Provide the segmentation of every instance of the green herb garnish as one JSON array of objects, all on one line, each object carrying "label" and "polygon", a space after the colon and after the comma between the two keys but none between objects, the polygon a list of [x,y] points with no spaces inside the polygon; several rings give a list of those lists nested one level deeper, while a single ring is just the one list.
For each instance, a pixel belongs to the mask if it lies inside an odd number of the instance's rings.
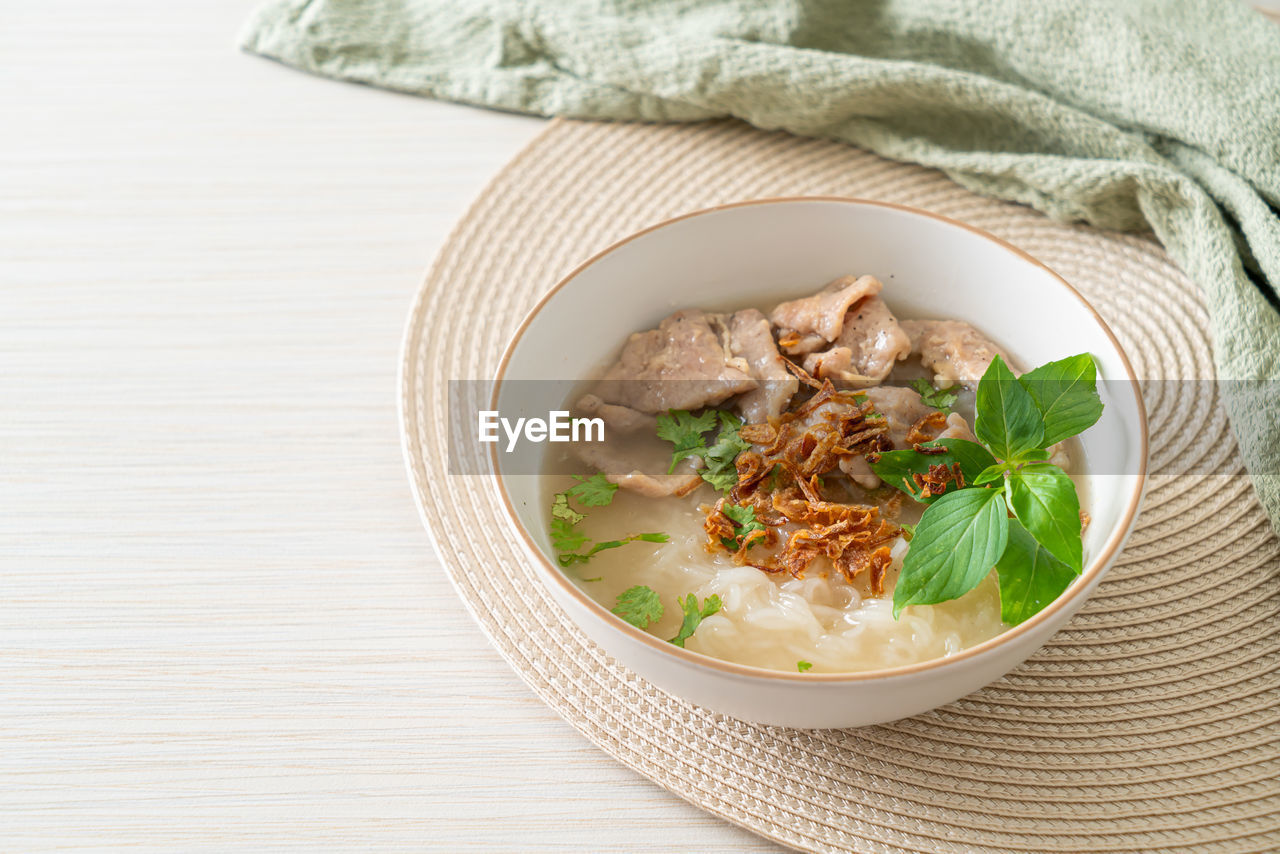
[{"label": "green herb garnish", "polygon": [[[1096,388],[1096,364],[1087,353],[1047,364],[1017,379],[998,355],[978,383],[975,434],[986,448],[961,440],[938,440],[924,445],[946,448],[946,454],[922,454],[915,450],[884,452],[871,468],[888,483],[929,505],[913,532],[894,595],[895,617],[905,606],[937,603],[957,598],[976,587],[995,567],[999,581],[1002,619],[1012,625],[1026,620],[1056,598],[1082,570],[1083,560],[1079,503],[1073,482],[1060,468],[1047,463],[1048,447],[1095,424],[1103,409]],[[961,470],[963,486],[954,478],[926,496],[914,476],[939,481],[937,465]]]},{"label": "green herb garnish", "polygon": [[[716,410],[707,410],[697,417],[684,410],[672,410],[657,417],[657,435],[675,446],[668,472],[674,472],[676,465],[685,458],[694,457],[702,459],[705,464],[699,471],[701,477],[719,491],[726,492],[737,484],[736,457],[751,446],[738,435],[743,422],[732,413]],[[716,428],[718,423],[719,429],[714,442],[708,447],[705,434]]]},{"label": "green herb garnish", "polygon": [[734,537],[721,537],[721,543],[731,551],[736,551],[741,548],[744,539],[749,533],[759,530],[766,530],[766,526],[756,519],[754,506],[750,505],[739,505],[726,502],[721,507],[721,512],[734,524]]},{"label": "green herb garnish", "polygon": [[[612,612],[638,628],[643,629],[663,618],[664,608],[657,593],[649,586],[641,585],[630,588],[618,595]],[[720,610],[721,602],[719,595],[711,595],[699,606],[695,594],[690,593],[683,599],[675,599],[683,611],[683,619],[679,631],[669,642],[674,645],[683,648],[687,639],[692,636],[702,621]]]},{"label": "green herb garnish", "polygon": [[1008,545],[996,565],[1001,603],[1001,620],[1010,625],[1016,625],[1037,613],[1050,603],[1074,580],[1078,573],[1049,553],[1015,518],[1009,521]]},{"label": "green herb garnish", "polygon": [[690,593],[684,600],[677,599],[683,611],[683,620],[677,635],[669,640],[673,645],[683,648],[687,639],[693,635],[703,619],[712,615],[719,611],[721,606],[720,596],[714,594],[706,598],[700,608],[694,594]]},{"label": "green herb garnish", "polygon": [[647,586],[641,585],[630,588],[618,595],[612,612],[638,628],[644,629],[651,623],[660,620],[664,613],[664,608],[656,592]]},{"label": "green herb garnish", "polygon": [[948,413],[958,398],[958,394],[954,390],[959,386],[953,385],[943,389],[936,389],[927,381],[923,379],[916,379],[911,382],[914,390],[918,392],[923,402],[928,406]]},{"label": "green herb garnish", "polygon": [[604,474],[598,473],[587,477],[577,475],[573,476],[578,483],[566,490],[566,494],[576,499],[581,505],[594,507],[609,505],[618,489],[618,484],[611,483]]},{"label": "green herb garnish", "polygon": [[641,541],[659,543],[665,543],[669,541],[669,535],[662,533],[640,533],[638,534],[630,534],[619,540],[596,542],[586,551],[582,553],[564,553],[558,554],[557,559],[561,567],[566,568],[577,563],[586,563],[596,554],[605,550],[617,548],[632,542]]},{"label": "green herb garnish", "polygon": [[719,417],[721,428],[714,443],[707,450],[703,458],[707,465],[701,470],[701,477],[719,491],[726,492],[734,487],[738,481],[736,458],[742,452],[750,448],[750,443],[741,439],[739,432],[744,422],[731,413],[721,411]]},{"label": "green herb garnish", "polygon": [[685,458],[693,456],[700,457],[707,453],[703,434],[713,429],[717,422],[716,410],[708,410],[697,416],[683,410],[670,410],[657,417],[657,433],[658,437],[672,443],[675,447],[668,473],[674,472],[676,465]]},{"label": "green herb garnish", "polygon": [[808,671],[813,667],[812,663],[804,660],[797,661],[797,671],[802,673]]},{"label": "green herb garnish", "polygon": [[[940,439],[919,444],[924,448],[945,448],[946,454],[924,454],[914,449],[880,452],[877,461],[870,464],[873,471],[884,481],[923,503],[932,503],[946,492],[934,492],[925,496],[921,487],[914,479],[915,475],[927,476],[934,466],[940,465],[948,469],[958,463],[966,485],[972,484],[978,476],[997,462],[989,451],[980,445],[963,439]],[[954,483],[948,483],[947,490],[955,489]]]},{"label": "green herb garnish", "polygon": [[554,495],[551,510],[550,534],[552,545],[557,553],[557,561],[562,568],[567,568],[575,564],[588,562],[594,555],[602,551],[620,547],[631,542],[640,541],[663,543],[670,541],[666,533],[648,533],[630,534],[621,539],[597,542],[580,552],[591,540],[576,527],[586,516],[572,507],[569,501],[571,495],[584,506],[605,506],[611,503],[618,487],[608,481],[604,475],[598,473],[589,477],[575,476],[578,482],[566,490]]}]

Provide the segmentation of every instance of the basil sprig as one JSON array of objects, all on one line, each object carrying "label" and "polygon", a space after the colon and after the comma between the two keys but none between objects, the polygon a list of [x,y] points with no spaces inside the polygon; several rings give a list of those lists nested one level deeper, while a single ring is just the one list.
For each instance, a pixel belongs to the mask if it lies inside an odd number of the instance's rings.
[{"label": "basil sprig", "polygon": [[999,583],[1002,619],[1009,624],[1021,623],[1053,601],[1083,570],[1080,506],[1073,481],[1058,467],[1047,463],[1049,447],[1094,425],[1104,409],[1096,388],[1096,365],[1088,353],[1049,363],[1017,378],[998,355],[978,383],[974,432],[982,445],[958,439],[934,440],[914,449],[882,453],[871,468],[886,482],[928,505],[912,537],[894,593],[894,617],[907,605],[935,604],[957,598],[975,588],[995,568]]}]

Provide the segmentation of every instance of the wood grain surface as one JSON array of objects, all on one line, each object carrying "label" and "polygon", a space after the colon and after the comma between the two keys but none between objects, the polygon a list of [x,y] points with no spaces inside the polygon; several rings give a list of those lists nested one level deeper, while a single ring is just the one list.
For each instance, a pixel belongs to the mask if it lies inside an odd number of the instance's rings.
[{"label": "wood grain surface", "polygon": [[5,3],[0,55],[0,484],[0,849],[276,850],[289,848],[478,851],[773,851],[775,846],[705,815],[599,753],[531,695],[486,643],[445,581],[416,515],[403,470],[395,414],[397,353],[403,321],[426,265],[474,194],[544,124],[539,120],[448,105],[316,79],[235,51],[235,35],[252,2],[73,2]]}]

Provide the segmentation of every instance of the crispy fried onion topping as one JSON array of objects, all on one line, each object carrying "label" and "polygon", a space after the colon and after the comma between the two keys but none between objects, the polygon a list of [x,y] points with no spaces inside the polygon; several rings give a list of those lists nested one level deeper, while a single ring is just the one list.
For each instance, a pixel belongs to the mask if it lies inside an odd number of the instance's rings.
[{"label": "crispy fried onion topping", "polygon": [[[731,552],[738,565],[750,565],[770,573],[785,572],[799,578],[816,558],[826,557],[849,581],[866,572],[873,595],[884,595],[884,578],[891,563],[890,546],[901,528],[884,518],[878,506],[832,502],[823,498],[821,477],[836,468],[842,458],[890,449],[886,422],[863,395],[836,390],[827,382],[798,409],[783,414],[775,423],[744,425],[738,435],[755,446],[736,457],[738,482],[727,497],[706,509],[707,550]],[[727,502],[751,510],[757,526],[749,532],[724,513]],[[778,531],[786,525],[790,533]]]},{"label": "crispy fried onion topping", "polygon": [[[739,501],[757,489],[763,479],[777,468],[799,484],[811,501],[821,500],[817,490],[817,478],[836,468],[842,458],[892,449],[887,421],[877,413],[865,395],[835,389],[829,381],[825,381],[820,389],[798,408],[782,414],[776,424],[766,423],[745,425],[739,431],[741,438],[759,447],[759,451],[745,451],[736,460],[739,481],[730,496]],[[819,417],[810,419],[817,412]]]},{"label": "crispy fried onion topping", "polygon": [[[866,572],[873,595],[883,595],[885,575],[891,564],[891,543],[899,534],[899,527],[883,519],[877,507],[808,501],[797,487],[790,487],[771,494],[772,512],[756,516],[767,526],[737,538],[735,524],[722,512],[726,499],[722,498],[707,514],[705,528],[708,534],[708,549],[730,551],[738,565],[749,565],[770,573],[785,572],[799,578],[816,558],[826,557],[849,581]],[[801,526],[791,531],[782,547],[772,554],[752,555],[751,548],[760,544],[766,550],[774,547],[780,538],[776,527],[789,522]],[[729,542],[739,543],[736,549],[727,548]]]},{"label": "crispy fried onion topping", "polygon": [[958,461],[949,467],[941,463],[931,464],[926,474],[916,473],[912,474],[912,479],[920,494],[920,499],[941,495],[946,492],[948,483],[952,482],[956,483],[956,489],[963,489],[966,483]]},{"label": "crispy fried onion topping", "polygon": [[[912,446],[935,439],[947,428],[946,417],[941,411],[934,411],[920,418],[911,426],[906,435],[906,444]],[[931,449],[924,449],[926,453]],[[946,453],[942,449],[939,453]]]}]

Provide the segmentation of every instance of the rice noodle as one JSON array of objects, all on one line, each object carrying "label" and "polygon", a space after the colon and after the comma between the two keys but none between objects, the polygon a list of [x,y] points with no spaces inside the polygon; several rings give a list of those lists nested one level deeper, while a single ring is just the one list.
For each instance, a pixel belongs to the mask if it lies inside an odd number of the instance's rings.
[{"label": "rice noodle", "polygon": [[[645,584],[657,592],[665,608],[664,617],[647,630],[664,639],[674,636],[681,621],[677,598],[694,592],[700,601],[714,594],[722,599],[720,612],[704,620],[685,648],[739,664],[795,672],[798,660],[812,662],[812,672],[854,672],[911,664],[949,655],[990,638],[1006,628],[999,620],[998,592],[992,577],[963,598],[938,605],[906,608],[898,621],[892,617],[892,592],[907,544],[900,539],[895,542],[884,597],[871,597],[864,575],[850,583],[824,559],[819,559],[799,578],[736,565],[730,555],[707,552],[698,504],[707,502],[709,487],[685,498],[650,499],[620,490],[610,506],[591,509],[580,528],[599,541],[641,531],[663,531],[671,536],[669,544],[639,542],[597,554],[588,565],[571,570],[586,593],[609,609],[623,590]],[[549,494],[572,484],[568,478],[550,475],[545,478]]]}]

